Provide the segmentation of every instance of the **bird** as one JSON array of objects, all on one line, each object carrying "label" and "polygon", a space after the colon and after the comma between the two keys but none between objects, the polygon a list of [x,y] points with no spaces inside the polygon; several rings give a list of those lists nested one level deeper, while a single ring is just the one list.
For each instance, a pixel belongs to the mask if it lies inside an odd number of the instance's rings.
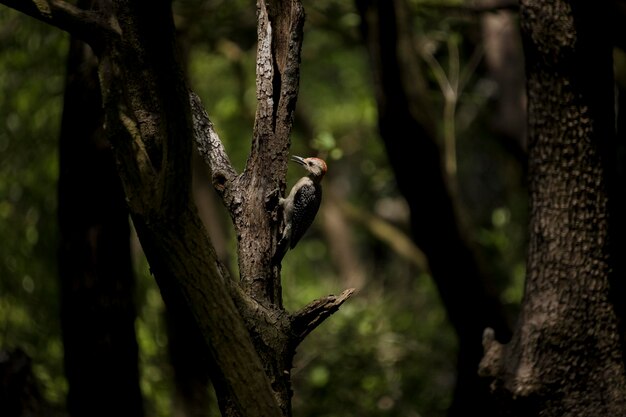
[{"label": "bird", "polygon": [[279,203],[282,207],[283,211],[283,231],[278,243],[274,258],[274,262],[280,262],[289,249],[293,249],[311,225],[319,209],[322,198],[322,191],[321,182],[327,171],[327,165],[325,161],[315,157],[303,158],[295,155],[291,157],[291,161],[298,163],[307,171],[307,175],[299,179],[291,189],[287,197],[279,199]]}]

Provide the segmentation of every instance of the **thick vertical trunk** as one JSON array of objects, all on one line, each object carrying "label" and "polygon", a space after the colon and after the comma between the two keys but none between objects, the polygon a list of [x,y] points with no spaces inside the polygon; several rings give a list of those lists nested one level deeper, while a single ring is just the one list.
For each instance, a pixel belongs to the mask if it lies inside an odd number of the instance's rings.
[{"label": "thick vertical trunk", "polygon": [[130,254],[130,236],[128,215],[120,182],[116,172],[112,153],[103,133],[103,116],[97,72],[97,62],[89,47],[80,41],[72,40],[69,54],[60,146],[59,215],[61,238],[59,253],[59,262],[62,296],[62,325],[65,354],[65,368],[69,386],[68,409],[71,416],[109,416],[114,415],[143,416],[143,408],[139,385],[137,344],[134,331],[135,310],[133,300],[133,275]]},{"label": "thick vertical trunk", "polygon": [[512,341],[504,347],[491,339],[492,331],[485,333],[485,357],[481,366],[482,373],[495,377],[494,385],[503,399],[508,399],[507,408],[513,415],[575,416],[626,415],[626,388],[619,308],[612,301],[623,299],[617,284],[623,272],[619,258],[623,257],[620,214],[616,210],[614,153],[615,149],[612,49],[603,27],[609,20],[608,8],[577,1],[556,1],[549,9],[540,1],[522,1],[521,20],[525,45],[529,115],[529,181],[531,208],[530,235],[527,280],[521,314]]}]

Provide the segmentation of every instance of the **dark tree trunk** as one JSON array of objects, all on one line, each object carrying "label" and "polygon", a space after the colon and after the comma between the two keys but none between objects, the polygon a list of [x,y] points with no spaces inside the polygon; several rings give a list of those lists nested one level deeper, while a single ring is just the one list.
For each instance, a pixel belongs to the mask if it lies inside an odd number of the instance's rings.
[{"label": "dark tree trunk", "polygon": [[416,82],[415,75],[421,77],[415,53],[411,48],[411,36],[402,20],[406,15],[406,6],[403,0],[386,1],[370,0],[357,0],[357,5],[362,17],[362,30],[369,50],[376,88],[379,116],[379,127],[399,189],[408,202],[411,215],[411,233],[416,244],[427,256],[430,269],[449,317],[458,337],[457,383],[449,415],[467,415],[471,414],[490,415],[493,411],[492,404],[488,399],[488,385],[477,376],[477,367],[482,356],[481,337],[485,324],[499,329],[499,336],[506,339],[510,331],[498,300],[487,288],[485,277],[464,237],[455,212],[455,204],[449,191],[441,156],[430,117],[425,110],[424,100],[415,89]]},{"label": "dark tree trunk", "polygon": [[70,46],[60,143],[59,207],[58,212],[61,236],[59,259],[62,301],[61,306],[66,375],[69,383],[68,410],[71,416],[110,416],[114,415],[143,416],[143,405],[139,387],[138,354],[134,325],[136,315],[133,298],[134,281],[130,253],[130,234],[127,208],[109,144],[104,135],[102,105],[97,70],[97,61],[88,45],[73,39]]},{"label": "dark tree trunk", "polygon": [[[224,416],[291,416],[291,391],[290,372],[295,349],[308,334],[333,313],[352,295],[353,289],[315,300],[296,313],[287,312],[282,305],[280,265],[272,262],[278,236],[280,214],[279,197],[284,190],[292,124],[299,83],[299,69],[304,11],[299,0],[258,0],[257,110],[250,155],[244,172],[236,174],[198,97],[189,91],[176,53],[174,21],[169,0],[143,3],[127,0],[100,3],[102,9],[93,13],[64,2],[24,2],[16,0],[0,0],[4,4],[77,35],[88,42],[98,55],[98,71],[106,117],[106,133],[112,144],[128,207],[143,248],[167,306],[197,329],[202,341],[204,355],[211,363],[211,378]],[[213,183],[229,211],[237,234],[240,271],[240,283],[233,282],[220,262],[197,212],[191,193],[191,153],[194,140],[212,172]]]},{"label": "dark tree trunk", "polygon": [[4,350],[0,350],[0,408],[3,415],[11,417],[46,417],[50,415],[50,408],[42,396],[39,384],[33,372],[31,358],[21,349],[18,348],[11,351]]},{"label": "dark tree trunk", "polygon": [[166,311],[166,318],[168,334],[168,347],[170,359],[174,374],[174,382],[175,386],[172,417],[204,417],[210,415],[210,408],[211,404],[209,395],[210,383],[209,377],[211,372],[208,357],[205,352],[205,345],[191,315],[185,316],[180,315],[181,308]]},{"label": "dark tree trunk", "polygon": [[526,57],[527,87],[529,102],[529,180],[531,207],[530,240],[526,285],[521,314],[512,341],[504,346],[493,340],[493,330],[485,331],[485,354],[480,372],[493,378],[493,386],[510,415],[531,416],[626,416],[626,387],[622,338],[621,314],[624,296],[622,259],[624,255],[621,198],[616,183],[614,106],[611,39],[604,27],[610,19],[608,8],[581,1],[555,1],[548,9],[542,1],[528,0],[522,2],[520,10]]}]

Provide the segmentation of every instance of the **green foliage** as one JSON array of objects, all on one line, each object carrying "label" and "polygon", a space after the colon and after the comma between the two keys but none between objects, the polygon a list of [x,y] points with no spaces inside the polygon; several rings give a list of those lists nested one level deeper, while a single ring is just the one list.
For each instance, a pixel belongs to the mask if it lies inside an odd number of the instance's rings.
[{"label": "green foliage", "polygon": [[[305,340],[297,355],[293,372],[294,390],[294,414],[301,416],[445,415],[454,383],[456,342],[430,277],[415,270],[357,225],[352,224],[355,248],[367,276],[365,287],[337,313]],[[385,215],[382,202],[398,200],[398,193],[377,133],[376,106],[366,52],[359,40],[357,14],[346,2],[324,1],[307,6],[307,21],[302,56],[301,84],[295,127],[292,138],[292,153],[300,155],[318,154],[329,160],[329,181],[340,183],[341,197],[366,210]],[[524,268],[526,209],[521,170],[502,149],[483,121],[488,115],[488,92],[481,88],[481,70],[468,63],[475,51],[470,39],[463,38],[460,31],[475,31],[469,19],[449,18],[428,19],[437,12],[430,10],[415,15],[416,29],[422,41],[434,43],[434,58],[440,62],[444,71],[449,71],[449,54],[455,53],[467,84],[458,97],[456,140],[458,149],[459,187],[471,240],[476,244],[507,305],[515,307],[521,298]],[[225,43],[212,50],[196,51],[198,63],[191,65],[191,77],[209,108],[209,113],[242,167],[247,152],[254,110],[254,49],[240,50],[234,55],[232,45]],[[283,285],[286,306],[293,312],[313,299],[330,293],[339,294],[345,286],[334,264],[319,219],[294,251],[288,253],[283,263]],[[429,66],[424,63],[434,115],[441,115],[441,91]],[[290,166],[288,186],[302,173]],[[407,217],[392,218],[406,226]],[[441,130],[443,118],[436,121]]]},{"label": "green foliage", "polygon": [[57,139],[61,112],[65,53],[67,38],[64,34],[10,10],[0,7],[0,97],[0,237],[3,243],[0,250],[0,348],[11,350],[19,346],[33,358],[34,371],[44,389],[44,395],[57,408],[64,402],[66,387],[62,373],[62,345],[60,340],[56,256],[57,233],[56,216],[56,183],[58,167]]},{"label": "green foliage", "polygon": [[[53,406],[62,408],[67,387],[62,374],[62,350],[58,320],[56,190],[58,163],[57,149],[67,37],[59,31],[0,7],[0,202],[0,237],[5,243],[0,250],[0,348],[22,347],[34,358],[35,372]],[[454,382],[456,341],[430,277],[404,260],[360,224],[349,223],[353,249],[366,275],[363,289],[302,343],[294,365],[294,414],[298,416],[444,416]],[[322,156],[329,161],[328,192],[405,230],[409,222],[377,132],[376,105],[367,54],[358,34],[359,18],[349,1],[327,0],[308,3],[302,59],[301,86],[292,144],[293,154]],[[488,96],[480,87],[481,70],[478,66],[458,102],[456,138],[460,195],[470,236],[488,266],[506,304],[514,308],[520,300],[524,275],[526,204],[520,170],[489,133],[485,122]],[[174,2],[187,55],[190,84],[199,93],[238,171],[243,169],[249,150],[256,102],[255,82],[254,7],[250,2],[196,1]],[[168,365],[167,340],[162,299],[143,259],[137,260],[137,336],[140,349],[141,381],[148,416],[171,416],[172,371]],[[293,312],[315,298],[342,291],[346,284],[332,258],[320,217],[296,249],[287,254],[283,267],[285,305]],[[420,41],[434,44],[434,57],[449,71],[450,45],[456,45],[461,69],[466,68],[472,52],[467,19],[432,18],[438,12],[430,9],[414,14],[413,24]],[[443,100],[432,69],[424,65],[433,113],[440,118]],[[288,187],[303,173],[291,165],[288,175]],[[401,208],[390,214],[389,205]]]},{"label": "green foliage", "polygon": [[[381,289],[369,288],[356,295],[334,316],[308,337],[299,349],[292,372],[294,384],[294,413],[300,416],[355,416],[416,415],[443,416],[450,399],[449,394],[454,382],[454,362],[450,360],[454,355],[454,336],[429,276],[419,276],[401,295],[396,293],[385,295]],[[311,270],[308,274],[300,274],[286,291],[293,291],[302,302],[321,295],[321,288],[328,279]]]},{"label": "green foliage", "polygon": [[[199,48],[190,54],[189,70],[191,83],[201,97],[209,115],[228,152],[232,162],[238,171],[243,170],[249,149],[254,121],[255,103],[255,63],[253,50],[244,51],[230,41],[224,41],[221,48],[217,51],[212,51]],[[214,81],[220,79],[219,84]]]},{"label": "green foliage", "polygon": [[136,323],[136,332],[139,349],[139,363],[141,375],[140,387],[146,400],[146,414],[151,416],[162,417],[171,415],[172,403],[172,370],[169,364],[167,349],[167,333],[164,306],[158,287],[150,273],[148,265],[142,253],[135,253],[137,259],[135,271],[137,279],[137,303],[139,307],[138,316]]}]

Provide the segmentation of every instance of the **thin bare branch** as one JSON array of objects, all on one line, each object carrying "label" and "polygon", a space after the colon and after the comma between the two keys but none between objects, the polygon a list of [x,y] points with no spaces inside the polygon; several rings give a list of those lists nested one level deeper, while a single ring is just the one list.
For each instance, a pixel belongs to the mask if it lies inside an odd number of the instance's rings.
[{"label": "thin bare branch", "polygon": [[398,254],[415,265],[423,271],[428,271],[429,269],[427,257],[404,232],[385,220],[344,201],[340,201],[340,206],[346,215],[354,221],[361,223],[371,233],[377,238],[389,245],[390,248]]},{"label": "thin bare branch", "polygon": [[356,290],[354,287],[343,291],[339,296],[331,295],[313,301],[292,316],[292,332],[295,338],[296,345],[300,342],[326,319],[331,315],[338,310],[340,306],[354,294]]},{"label": "thin bare branch", "polygon": [[217,191],[222,195],[230,185],[237,175],[237,174],[230,161],[223,145],[199,97],[194,92],[190,92],[190,100],[195,140],[198,151],[204,160],[206,164],[210,167],[213,184]]}]

